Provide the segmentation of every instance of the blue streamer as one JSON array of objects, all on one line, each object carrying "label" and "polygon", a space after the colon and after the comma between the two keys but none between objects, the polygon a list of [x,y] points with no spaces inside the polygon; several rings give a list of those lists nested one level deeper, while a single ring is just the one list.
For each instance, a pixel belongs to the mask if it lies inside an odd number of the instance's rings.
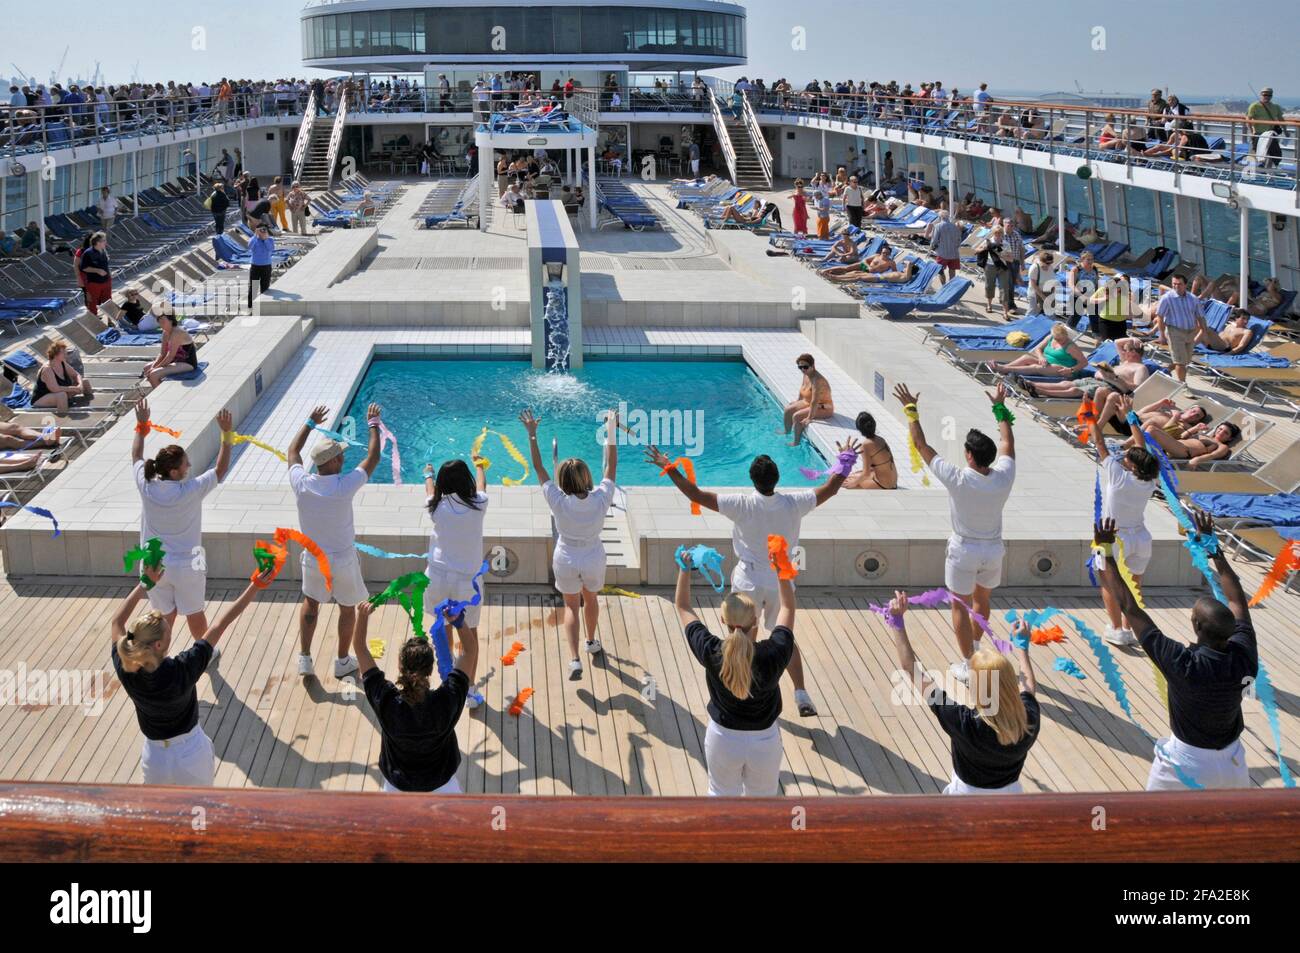
[{"label": "blue streamer", "polygon": [[[679,568],[686,572],[693,567],[712,585],[716,592],[723,593],[725,586],[725,577],[723,571],[723,556],[716,550],[701,543],[689,548],[683,544],[678,547],[675,553],[675,559]],[[691,558],[691,568],[685,563],[684,558],[688,553]],[[712,574],[716,574],[716,579]]]},{"label": "blue streamer", "polygon": [[1194,566],[1206,580],[1216,600],[1225,604],[1227,600],[1219,584],[1217,575],[1210,564],[1210,553],[1218,547],[1217,541],[1211,536],[1207,538],[1198,533],[1193,522],[1183,506],[1167,474],[1162,472],[1159,480],[1161,492],[1176,519],[1186,532],[1184,545],[1188,550]]},{"label": "blue streamer", "polygon": [[1282,737],[1278,709],[1273,687],[1267,671],[1262,661],[1258,661],[1257,675],[1254,684],[1256,696],[1264,710],[1274,741],[1274,747],[1278,762],[1280,775],[1285,787],[1294,788],[1296,784],[1282,755]]},{"label": "blue streamer", "polygon": [[375,557],[387,559],[410,558],[427,558],[427,553],[392,553],[371,545],[359,542],[355,542],[355,548],[362,553]]},{"label": "blue streamer", "polygon": [[[458,629],[463,625],[464,610],[469,607],[478,606],[481,602],[482,596],[479,580],[489,570],[490,560],[486,558],[472,580],[474,595],[470,600],[457,600],[449,598],[442,601],[434,609],[434,620],[429,633],[434,650],[438,672],[441,680],[445,682],[453,667],[449,635],[446,630],[446,613],[453,616],[452,624]],[[480,705],[483,701],[483,696],[471,688],[470,694]]]},{"label": "blue streamer", "polygon": [[1062,656],[1057,656],[1054,661],[1054,670],[1061,672],[1080,680],[1087,678],[1085,674],[1073,660]]},{"label": "blue streamer", "polygon": [[305,422],[308,427],[318,432],[323,436],[343,444],[363,448],[368,447],[368,444],[349,439],[339,432],[326,429],[309,418]]},{"label": "blue streamer", "polygon": [[47,509],[31,505],[24,505],[9,501],[0,501],[0,507],[17,508],[23,509],[50,520],[53,524],[53,536],[58,537],[61,533],[58,522],[53,513]]}]

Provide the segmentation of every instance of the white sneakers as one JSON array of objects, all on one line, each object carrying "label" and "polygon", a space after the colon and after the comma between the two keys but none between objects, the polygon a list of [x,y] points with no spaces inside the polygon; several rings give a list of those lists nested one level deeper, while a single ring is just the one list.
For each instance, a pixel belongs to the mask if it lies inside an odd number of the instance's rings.
[{"label": "white sneakers", "polygon": [[1132,630],[1127,628],[1123,628],[1117,629],[1110,625],[1107,625],[1103,634],[1103,638],[1111,644],[1122,647],[1128,647],[1138,645],[1139,641]]},{"label": "white sneakers", "polygon": [[584,648],[588,655],[594,656],[602,652],[603,648],[599,640],[586,640]]},{"label": "white sneakers", "polygon": [[583,665],[580,659],[575,658],[569,662],[569,676],[570,680],[580,680],[583,673]]},{"label": "white sneakers", "polygon": [[970,674],[968,661],[963,659],[958,662],[953,663],[950,667],[949,671],[951,676],[964,684],[969,684]]},{"label": "white sneakers", "polygon": [[[335,659],[333,669],[335,678],[340,679],[357,672],[359,668],[356,657],[350,656]],[[310,654],[300,653],[298,659],[297,669],[299,676],[311,676],[314,672],[314,664]]]},{"label": "white sneakers", "polygon": [[809,694],[805,689],[797,689],[794,694],[797,708],[800,716],[805,717],[812,717],[818,714]]}]

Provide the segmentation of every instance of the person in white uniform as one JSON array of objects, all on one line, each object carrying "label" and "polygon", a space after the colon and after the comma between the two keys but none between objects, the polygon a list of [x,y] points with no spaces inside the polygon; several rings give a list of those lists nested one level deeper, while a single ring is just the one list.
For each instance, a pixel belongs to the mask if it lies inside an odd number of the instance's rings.
[{"label": "person in white uniform", "polygon": [[223,409],[216,418],[222,437],[214,467],[196,476],[191,476],[191,462],[184,449],[174,444],[163,447],[152,460],[144,460],[144,439],[149,432],[150,409],[146,400],[136,405],[136,428],[131,450],[135,482],[142,501],[141,544],[158,537],[164,554],[165,578],[148,591],[149,604],[162,614],[169,632],[177,615],[184,616],[194,639],[209,629],[205,613],[206,591],[206,560],[202,545],[202,501],[225,477],[229,469],[233,421],[229,411]]},{"label": "person in white uniform", "polygon": [[154,608],[130,621],[140,602],[163,582],[171,569],[145,567],[139,582],[112,618],[110,659],[118,678],[136,710],[137,721],[144,739],[141,760],[144,784],[207,786],[214,784],[216,759],[212,743],[199,724],[196,682],[210,664],[221,637],[269,581],[271,572],[262,573],[219,618],[213,627],[200,632],[189,649],[169,657],[170,629],[162,612]]},{"label": "person in white uniform", "polygon": [[[989,615],[992,590],[1000,584],[1005,550],[1002,535],[1002,514],[1015,480],[1015,447],[1011,423],[1005,407],[1006,387],[1000,382],[995,392],[988,395],[1001,431],[999,445],[978,429],[970,429],[964,442],[966,466],[959,469],[946,461],[927,443],[917,409],[918,396],[901,383],[894,390],[908,417],[911,439],[929,470],[948,491],[952,530],[947,546],[945,565],[945,584],[948,590],[986,619]],[[952,624],[962,659],[951,666],[952,675],[963,682],[969,678],[969,660],[979,649],[979,630],[963,606],[954,601],[951,606]]]},{"label": "person in white uniform", "polygon": [[[1091,434],[1101,468],[1102,516],[1115,521],[1126,565],[1139,585],[1152,557],[1152,538],[1144,522],[1145,508],[1152,497],[1159,471],[1159,461],[1146,446],[1144,432],[1140,426],[1132,428],[1133,445],[1121,455],[1111,453],[1104,440],[1101,419],[1094,419],[1091,425]],[[1120,646],[1134,646],[1138,644],[1132,621],[1123,616],[1120,606],[1108,589],[1102,586],[1101,593],[1109,621],[1103,636],[1108,642]],[[1120,415],[1132,413],[1132,399],[1120,397]]]},{"label": "person in white uniform", "polygon": [[583,666],[579,653],[579,611],[583,616],[586,631],[585,652],[592,657],[603,651],[597,633],[599,614],[598,593],[606,583],[606,554],[600,537],[606,515],[614,498],[617,460],[616,428],[618,424],[616,412],[610,411],[607,416],[603,480],[595,487],[589,467],[580,458],[568,458],[559,462],[554,483],[545,468],[537,436],[539,421],[530,410],[525,410],[519,417],[528,433],[533,467],[554,520],[557,536],[552,565],[556,588],[565,603],[564,629],[571,657],[569,665],[570,680],[582,679]]},{"label": "person in white uniform", "polygon": [[[432,464],[425,467],[427,505],[433,526],[430,538],[426,573],[429,583],[424,596],[426,617],[431,617],[437,605],[445,600],[470,601],[474,594],[474,577],[482,566],[484,556],[483,529],[488,502],[485,459],[475,458],[476,476],[471,475],[469,467],[460,459],[447,460],[439,468],[435,479]],[[458,632],[477,638],[482,604],[465,608]],[[466,707],[472,709],[478,706],[478,698],[471,692],[467,697]],[[483,599],[486,595],[481,579],[478,586]]]},{"label": "person in white uniform", "polygon": [[[313,426],[304,422],[287,450],[289,482],[296,498],[300,530],[318,545],[329,560],[333,590],[328,588],[315,558],[305,550],[301,555],[303,601],[299,619],[300,643],[298,674],[305,677],[314,673],[311,649],[321,604],[334,600],[339,606],[337,657],[334,663],[334,676],[341,679],[357,671],[358,663],[350,652],[357,605],[369,598],[355,545],[353,499],[374,472],[380,457],[380,406],[371,403],[367,412],[369,438],[366,456],[358,467],[345,473],[343,467],[346,445],[330,438],[322,438],[312,447],[311,458],[317,472],[307,473],[301,454]],[[310,424],[321,425],[330,413],[324,406],[315,408],[310,416]]]},{"label": "person in white uniform", "polygon": [[904,624],[909,601],[905,592],[897,591],[889,607],[900,676],[915,689],[951,740],[952,777],[942,793],[952,795],[1022,793],[1020,777],[1029,752],[1038,737],[1041,721],[1040,710],[1036,697],[1036,680],[1028,652],[1030,632],[1022,621],[1012,631],[1018,670],[1009,657],[993,649],[978,651],[969,662],[976,681],[971,693],[974,705],[962,705],[950,698],[919,665]]},{"label": "person in white uniform", "polygon": [[[700,489],[674,466],[665,454],[653,446],[646,449],[646,460],[666,471],[674,485],[693,503],[720,513],[733,521],[733,547],[737,560],[731,576],[732,591],[746,594],[761,612],[766,629],[771,630],[776,626],[780,606],[777,571],[769,563],[768,535],[779,535],[786,539],[790,553],[794,553],[798,543],[802,518],[835,495],[844,483],[847,474],[834,473],[818,488],[780,493],[775,490],[780,478],[778,465],[767,455],[758,455],[750,464],[749,475],[755,489],[752,493],[722,494]],[[817,711],[807,690],[800,652],[795,645],[788,667],[799,715],[806,717],[817,715]],[[858,452],[858,443],[852,439],[837,447],[838,451]]]},{"label": "person in white uniform", "polygon": [[1120,576],[1113,549],[1117,534],[1115,520],[1105,519],[1096,529],[1094,539],[1104,558],[1099,576],[1101,585],[1108,589],[1137,629],[1140,645],[1166,680],[1171,735],[1156,742],[1146,790],[1188,790],[1189,780],[1203,788],[1246,788],[1251,786],[1245,748],[1240,739],[1244,729],[1242,702],[1259,671],[1257,644],[1245,592],[1215,537],[1212,518],[1204,511],[1193,514],[1195,533],[1213,546],[1209,555],[1227,605],[1211,597],[1200,597],[1192,607],[1191,620],[1196,642],[1191,647],[1164,635],[1135,599]]}]

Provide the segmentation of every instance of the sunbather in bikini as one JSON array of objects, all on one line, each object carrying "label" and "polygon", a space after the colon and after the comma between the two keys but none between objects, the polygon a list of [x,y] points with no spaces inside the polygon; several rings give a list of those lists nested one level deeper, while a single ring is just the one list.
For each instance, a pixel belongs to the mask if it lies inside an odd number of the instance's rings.
[{"label": "sunbather in bikini", "polygon": [[15,473],[32,470],[42,461],[45,455],[39,452],[19,453],[10,451],[0,453],[0,474]]},{"label": "sunbather in bikini", "polygon": [[877,254],[868,257],[859,262],[829,268],[819,272],[823,277],[833,281],[862,280],[865,274],[885,274],[898,270],[893,255],[893,250],[886,244]]},{"label": "sunbather in bikini", "polygon": [[1234,424],[1225,422],[1218,425],[1210,435],[1205,434],[1206,425],[1201,423],[1183,431],[1181,436],[1175,438],[1165,429],[1149,424],[1143,428],[1146,435],[1165,450],[1171,459],[1187,460],[1189,467],[1195,468],[1206,462],[1229,457],[1233,447],[1240,439],[1241,429]]},{"label": "sunbather in bikini", "polygon": [[1091,366],[1095,376],[1057,382],[1029,382],[1018,374],[1012,374],[1010,379],[1032,397],[1041,398],[1080,399],[1088,397],[1100,404],[1112,394],[1129,395],[1151,374],[1143,361],[1143,343],[1133,338],[1123,338],[1115,342],[1121,359],[1116,365],[1099,364]]},{"label": "sunbather in bikini", "polygon": [[815,367],[814,358],[808,354],[801,354],[796,359],[796,365],[803,375],[798,399],[787,405],[784,410],[783,434],[790,434],[793,427],[791,446],[797,446],[808,424],[814,420],[830,418],[834,413],[833,400],[829,382]]},{"label": "sunbather in bikini", "polygon": [[986,365],[996,373],[1003,374],[1013,373],[1056,376],[1062,378],[1071,377],[1086,365],[1086,357],[1071,337],[1069,328],[1063,322],[1057,322],[1053,326],[1050,334],[1043,342],[1031,351],[1009,362],[990,362]]},{"label": "sunbather in bikini", "polygon": [[862,468],[851,473],[844,483],[844,489],[896,489],[898,485],[898,474],[891,449],[886,441],[876,434],[876,423],[872,414],[862,411],[855,420],[857,428],[864,438],[859,450],[862,461]]},{"label": "sunbather in bikini", "polygon": [[832,247],[821,260],[822,264],[834,261],[842,265],[857,265],[860,259],[856,243],[846,232],[840,235]]},{"label": "sunbather in bikini", "polygon": [[14,421],[0,422],[0,450],[22,450],[37,447],[57,448],[61,441],[61,427],[55,426],[47,431],[24,426]]},{"label": "sunbather in bikini", "polygon": [[871,282],[873,284],[905,284],[915,277],[920,268],[919,263],[914,259],[901,267],[891,271],[863,274],[847,273],[832,277],[831,280],[840,283]]}]

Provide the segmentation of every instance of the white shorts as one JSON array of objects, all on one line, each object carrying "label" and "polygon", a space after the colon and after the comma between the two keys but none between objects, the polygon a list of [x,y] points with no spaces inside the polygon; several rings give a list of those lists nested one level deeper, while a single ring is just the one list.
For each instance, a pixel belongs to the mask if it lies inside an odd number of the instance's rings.
[{"label": "white shorts", "polygon": [[606,575],[606,555],[603,544],[576,551],[556,549],[553,558],[553,568],[556,589],[562,594],[568,595],[577,594],[583,591],[597,592],[604,587]]},{"label": "white shorts", "polygon": [[1149,772],[1146,790],[1181,791],[1191,789],[1179,776],[1179,771],[1206,789],[1223,788],[1247,788],[1251,785],[1244,747],[1240,738],[1222,750],[1204,749],[1189,745],[1172,736],[1157,741],[1154,748],[1154,759]]},{"label": "white shorts", "polygon": [[783,752],[778,721],[762,731],[745,731],[723,728],[710,719],[706,731],[705,748],[709,796],[778,796],[780,768]]},{"label": "white shorts", "polygon": [[166,615],[174,612],[186,616],[203,612],[206,600],[206,572],[187,567],[175,567],[165,566],[162,577],[148,593],[150,607]]},{"label": "white shorts", "polygon": [[[443,785],[430,792],[410,792],[413,793],[450,794],[456,794],[463,793],[456,776],[454,774],[451,779]],[[384,777],[381,789],[384,792],[395,793],[406,793],[395,787]]]},{"label": "white shorts", "polygon": [[942,793],[946,795],[967,795],[1023,793],[1023,788],[1019,780],[998,788],[981,788],[970,785],[960,779],[954,772],[951,776],[950,782],[944,789]]},{"label": "white shorts", "polygon": [[358,554],[354,552],[329,557],[333,588],[328,590],[315,558],[309,553],[303,552],[301,558],[303,595],[319,603],[327,603],[332,600],[345,607],[353,607],[367,600],[369,596],[361,571]]},{"label": "white shorts", "polygon": [[1132,529],[1118,531],[1117,536],[1123,545],[1125,562],[1130,571],[1137,576],[1143,575],[1148,567],[1152,557],[1152,537],[1145,527],[1139,527]]},{"label": "white shorts", "polygon": [[[427,567],[425,573],[430,582],[425,591],[424,600],[426,620],[429,624],[433,624],[432,616],[437,605],[447,599],[462,601],[469,601],[474,596],[473,585],[474,573],[465,574]],[[464,625],[473,628],[478,627],[482,605],[465,608]],[[480,580],[480,590],[486,599],[485,588]]]},{"label": "white shorts", "polygon": [[738,561],[733,570],[731,581],[731,587],[734,592],[742,593],[753,601],[766,629],[770,630],[775,627],[779,608],[779,592],[774,584],[768,585],[770,580],[759,577],[745,561]]},{"label": "white shorts", "polygon": [[976,585],[990,590],[1000,585],[1005,548],[1003,541],[969,541],[953,536],[948,540],[945,564],[945,586],[954,594],[968,596],[974,592]]},{"label": "white shorts", "polygon": [[215,778],[215,755],[212,743],[203,731],[201,725],[197,725],[182,736],[164,740],[144,739],[141,759],[144,783],[150,785],[212,786]]}]

